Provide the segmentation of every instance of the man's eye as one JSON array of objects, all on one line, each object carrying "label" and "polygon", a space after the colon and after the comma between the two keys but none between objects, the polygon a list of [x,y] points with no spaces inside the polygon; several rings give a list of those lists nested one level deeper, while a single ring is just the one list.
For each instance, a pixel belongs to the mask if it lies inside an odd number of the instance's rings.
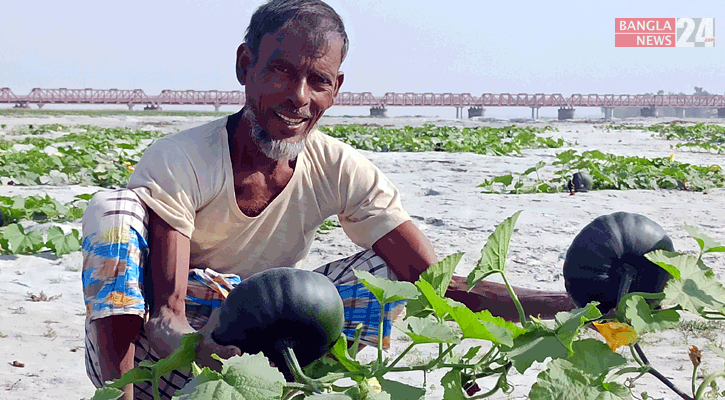
[{"label": "man's eye", "polygon": [[287,74],[290,73],[290,68],[289,68],[285,66],[277,65],[273,65],[272,68],[275,71]]}]

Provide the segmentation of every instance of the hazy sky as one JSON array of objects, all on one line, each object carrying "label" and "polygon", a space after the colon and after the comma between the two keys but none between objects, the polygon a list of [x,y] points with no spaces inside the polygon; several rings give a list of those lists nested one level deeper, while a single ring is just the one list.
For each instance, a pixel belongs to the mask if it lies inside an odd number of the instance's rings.
[{"label": "hazy sky", "polygon": [[[554,2],[513,1],[401,0],[329,0],[330,4],[343,16],[351,42],[349,55],[342,68],[347,76],[342,91],[369,91],[378,96],[388,92],[413,92],[494,93],[631,94],[664,91],[693,93],[693,86],[701,86],[712,93],[725,93],[725,4],[722,0],[592,1],[561,0]],[[0,87],[10,87],[15,94],[26,94],[33,88],[97,88],[142,89],[152,96],[164,89],[243,90],[234,75],[235,50],[241,42],[251,14],[262,1],[205,1],[129,0],[116,2],[71,0],[65,1],[0,0]],[[715,17],[715,48],[614,48],[614,19],[626,17]],[[391,108],[390,115],[415,114],[455,116],[455,108],[404,109]],[[333,106],[328,115],[369,114],[366,108]],[[529,109],[487,110],[487,115],[530,115]],[[578,110],[576,114],[599,113],[599,109]],[[555,108],[541,113],[554,115]]]}]

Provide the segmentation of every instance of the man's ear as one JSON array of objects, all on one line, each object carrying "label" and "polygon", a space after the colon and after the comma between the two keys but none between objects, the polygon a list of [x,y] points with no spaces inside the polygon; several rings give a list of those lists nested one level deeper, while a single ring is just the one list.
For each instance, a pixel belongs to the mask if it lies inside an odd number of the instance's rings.
[{"label": "man's ear", "polygon": [[334,97],[337,97],[339,91],[343,83],[344,79],[344,73],[345,72],[339,71],[336,79],[334,91]]},{"label": "man's ear", "polygon": [[253,65],[253,60],[254,56],[250,48],[246,43],[242,43],[238,48],[236,54],[236,73],[237,79],[242,86],[244,86],[249,68]]}]

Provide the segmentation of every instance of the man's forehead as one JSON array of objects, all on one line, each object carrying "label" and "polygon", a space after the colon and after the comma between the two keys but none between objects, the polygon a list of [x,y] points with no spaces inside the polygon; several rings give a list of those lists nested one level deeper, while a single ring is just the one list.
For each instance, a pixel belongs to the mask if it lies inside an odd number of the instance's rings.
[{"label": "man's forehead", "polygon": [[308,56],[312,58],[320,58],[328,56],[335,57],[339,63],[343,44],[343,38],[336,32],[327,32],[321,33],[297,28],[287,29],[283,27],[274,32],[264,35],[261,41],[259,50],[260,54],[268,54],[272,58],[288,56],[297,56],[301,55]]}]

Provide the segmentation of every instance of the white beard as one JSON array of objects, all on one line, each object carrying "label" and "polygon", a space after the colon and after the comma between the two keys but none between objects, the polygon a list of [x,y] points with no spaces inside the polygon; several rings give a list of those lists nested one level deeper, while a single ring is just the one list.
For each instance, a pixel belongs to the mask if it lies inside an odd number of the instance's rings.
[{"label": "white beard", "polygon": [[250,134],[253,141],[257,146],[259,150],[269,158],[278,161],[294,160],[304,149],[307,137],[306,136],[297,142],[291,143],[280,140],[271,139],[268,133],[257,124],[256,117],[253,112],[248,106],[243,109],[243,118],[247,120],[252,127],[251,134]]}]

